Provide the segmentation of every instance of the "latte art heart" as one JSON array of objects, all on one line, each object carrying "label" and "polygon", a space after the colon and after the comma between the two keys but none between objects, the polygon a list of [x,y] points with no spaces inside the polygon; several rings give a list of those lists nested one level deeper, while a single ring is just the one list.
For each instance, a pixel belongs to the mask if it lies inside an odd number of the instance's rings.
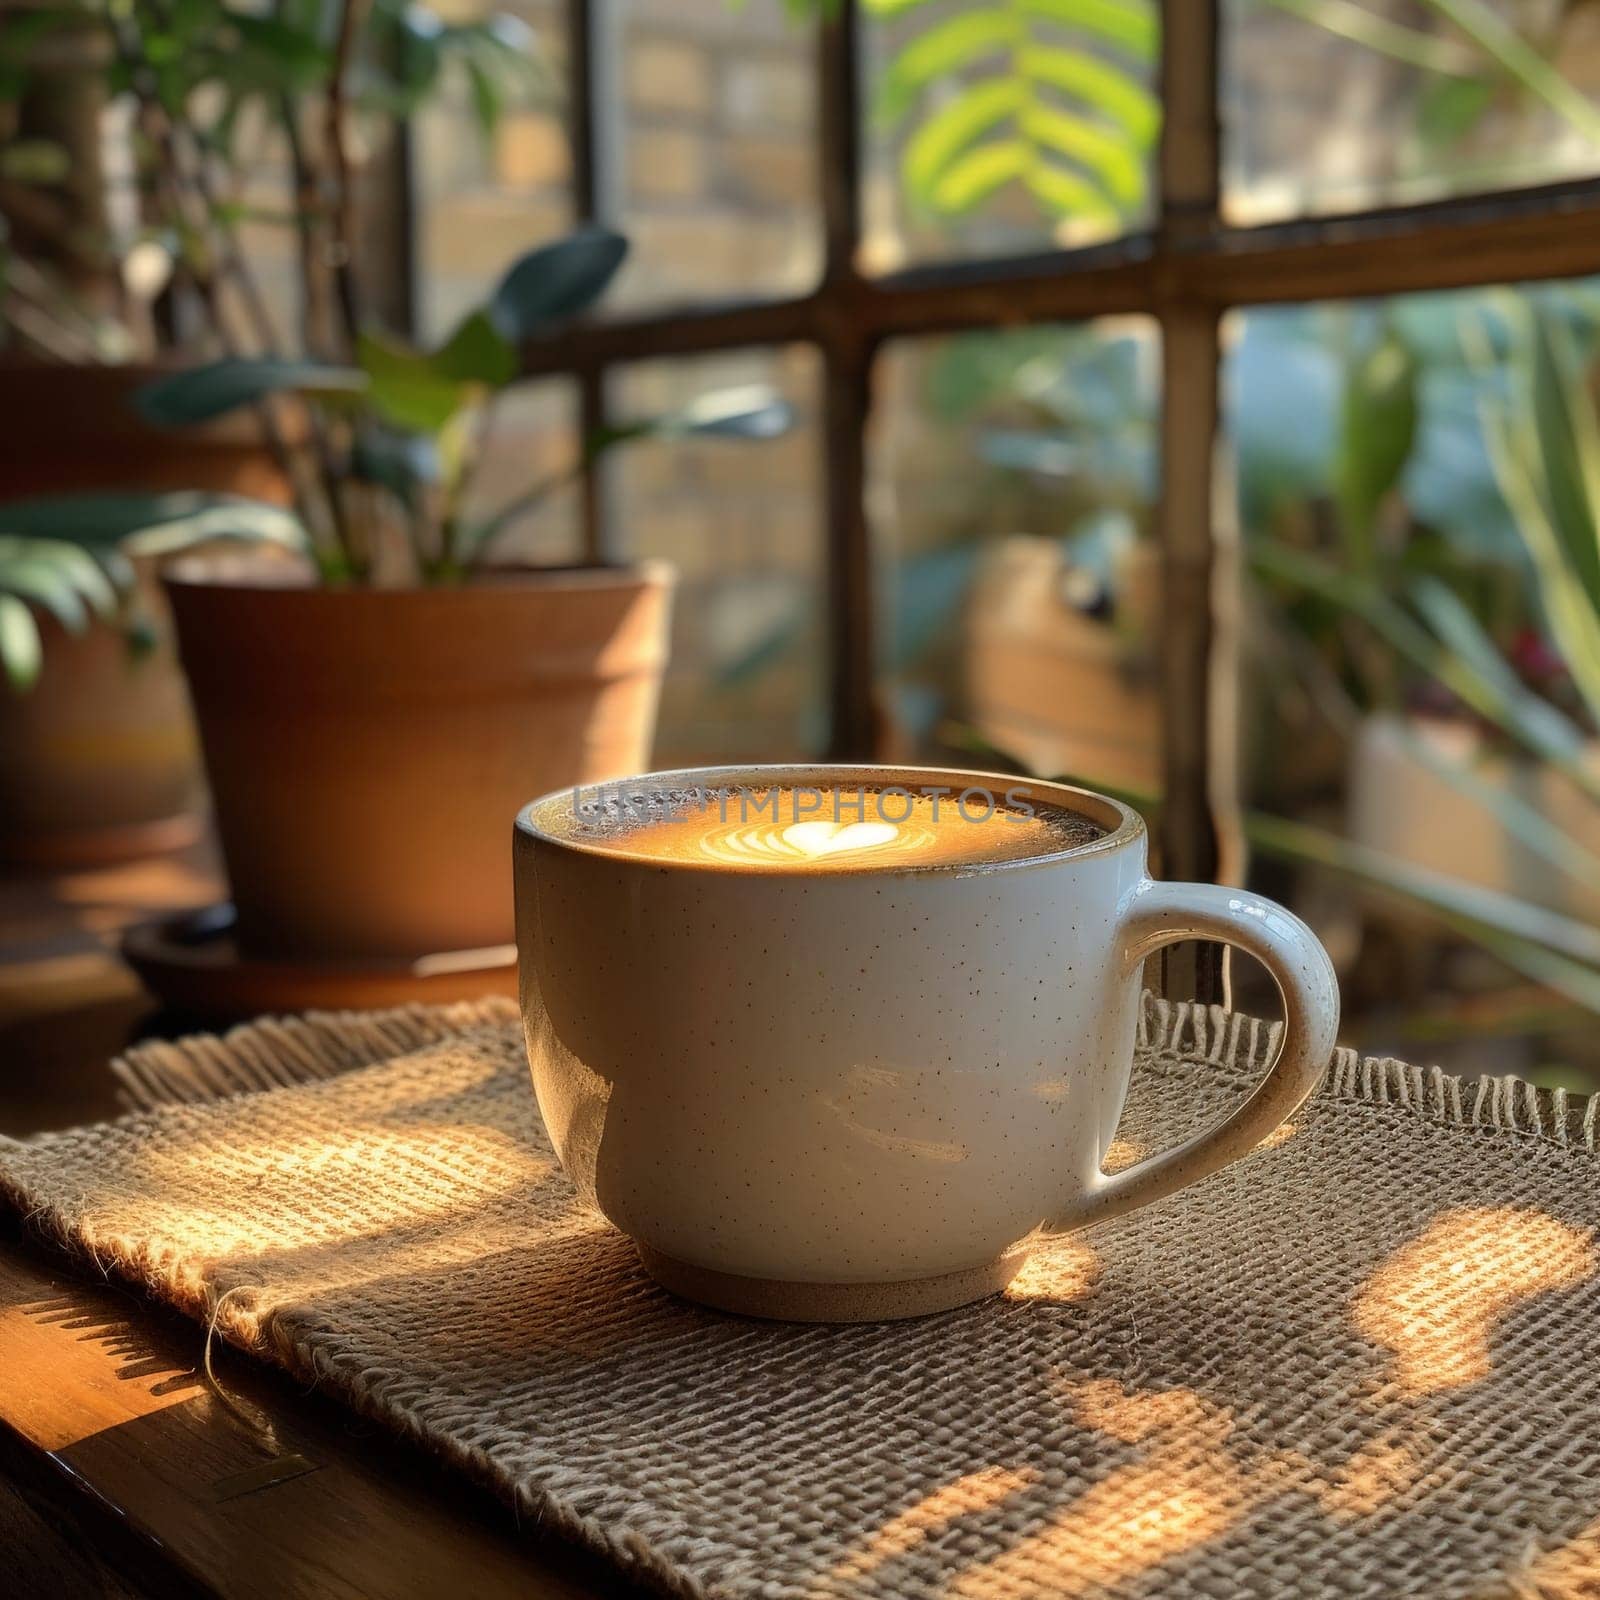
[{"label": "latte art heart", "polygon": [[844,851],[868,849],[893,842],[899,834],[898,826],[885,822],[853,822],[845,823],[823,820],[809,820],[790,825],[782,832],[783,841],[809,856],[820,857]]}]

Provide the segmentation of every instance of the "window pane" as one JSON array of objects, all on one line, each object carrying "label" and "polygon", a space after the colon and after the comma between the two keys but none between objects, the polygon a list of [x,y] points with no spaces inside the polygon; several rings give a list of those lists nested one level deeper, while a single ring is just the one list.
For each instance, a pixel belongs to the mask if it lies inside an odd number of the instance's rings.
[{"label": "window pane", "polygon": [[[1275,825],[1254,829],[1256,881],[1305,913],[1339,956],[1352,1041],[1365,1049],[1438,1059],[1457,1070],[1552,1074],[1573,1086],[1600,1087],[1600,1056],[1589,1011],[1600,1009],[1600,785],[1594,777],[1600,691],[1591,641],[1600,620],[1600,569],[1595,560],[1595,488],[1575,467],[1595,425],[1592,391],[1600,345],[1600,285],[1409,296],[1386,302],[1255,311],[1234,321],[1227,375],[1227,416],[1237,467],[1251,599],[1245,645],[1246,798]],[[1459,914],[1466,903],[1490,930],[1473,936]]]},{"label": "window pane", "polygon": [[1150,535],[1156,472],[1157,335],[1146,319],[1116,319],[1090,324],[897,343],[878,362],[871,491],[879,566],[880,710],[888,759],[970,757],[972,735],[1039,772],[1120,784],[1152,784],[1158,761],[1158,711],[1153,655],[1157,557]]},{"label": "window pane", "polygon": [[579,458],[576,391],[569,380],[549,380],[521,384],[505,392],[496,403],[465,507],[466,521],[491,514],[542,485],[551,486],[526,512],[508,523],[493,545],[493,558],[498,562],[571,563],[582,559],[582,538],[577,485],[573,474]]},{"label": "window pane", "polygon": [[865,270],[881,272],[930,258],[1013,254],[1103,240],[1149,222],[1160,112],[1153,91],[1159,51],[1159,12],[1151,0],[1097,0],[1069,24],[1059,20],[1065,8],[1041,4],[975,5],[969,0],[927,0],[908,6],[870,0],[861,9],[866,161],[862,253]]},{"label": "window pane", "polygon": [[597,58],[612,81],[600,93],[606,163],[603,208],[632,239],[633,253],[608,303],[632,307],[805,292],[816,283],[822,260],[815,145],[816,89],[814,26],[785,16],[785,7],[762,0],[740,5],[724,0],[608,0],[594,7]]},{"label": "window pane", "polygon": [[1229,217],[1245,223],[1341,211],[1548,182],[1600,171],[1600,34],[1592,8],[1531,0],[1498,0],[1491,6],[1456,7],[1437,0],[1267,0],[1226,0],[1224,39],[1225,196]]},{"label": "window pane", "polygon": [[424,338],[444,338],[463,313],[478,302],[518,255],[565,232],[572,224],[569,140],[565,117],[566,46],[562,0],[455,0],[438,8],[450,23],[480,22],[493,15],[510,14],[530,27],[540,68],[533,82],[506,105],[492,134],[484,131],[475,106],[471,82],[461,73],[452,74],[413,122],[412,151],[418,219],[418,316]]},{"label": "window pane", "polygon": [[802,759],[819,753],[825,741],[824,561],[817,422],[820,400],[820,363],[812,348],[796,346],[697,359],[636,364],[615,374],[609,399],[619,421],[672,413],[707,394],[766,385],[792,407],[795,419],[782,437],[760,440],[709,437],[649,440],[621,447],[611,458],[608,481],[614,532],[625,556],[667,558],[679,569],[673,644],[656,750],[661,765],[753,759]]}]

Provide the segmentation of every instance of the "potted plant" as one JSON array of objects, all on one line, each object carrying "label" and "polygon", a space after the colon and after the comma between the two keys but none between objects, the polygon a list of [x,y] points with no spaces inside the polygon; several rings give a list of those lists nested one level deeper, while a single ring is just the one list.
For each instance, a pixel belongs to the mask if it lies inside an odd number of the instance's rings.
[{"label": "potted plant", "polygon": [[[1522,899],[1588,922],[1600,921],[1600,764],[1595,745],[1600,686],[1593,664],[1600,627],[1600,580],[1594,558],[1594,475],[1600,468],[1600,426],[1568,322],[1575,308],[1554,303],[1505,324],[1451,307],[1449,359],[1428,365],[1404,330],[1391,326],[1355,346],[1344,376],[1332,480],[1336,554],[1282,536],[1254,542],[1251,564],[1276,602],[1274,621],[1318,707],[1340,726],[1350,742],[1346,830],[1353,844],[1453,880]],[[1460,463],[1478,462],[1489,510],[1488,527],[1467,515],[1468,478]],[[1447,490],[1431,480],[1433,458],[1449,462]]]},{"label": "potted plant", "polygon": [[658,563],[535,569],[503,558],[506,533],[574,472],[612,447],[649,434],[765,438],[788,427],[788,409],[763,389],[707,395],[676,415],[632,420],[586,440],[580,462],[482,514],[471,513],[471,486],[497,398],[518,380],[520,347],[593,303],[620,265],[627,245],[619,235],[593,227],[523,256],[439,346],[425,351],[366,328],[356,331],[352,363],[262,358],[222,360],[159,380],[140,395],[145,416],[171,426],[203,423],[271,396],[304,406],[308,461],[300,473],[306,559],[296,567],[233,557],[188,558],[167,568],[166,587],[196,708],[243,945],[254,955],[391,963],[507,945],[513,932],[505,833],[519,804],[548,789],[621,775],[646,767],[666,649],[670,573]]},{"label": "potted plant", "polygon": [[[105,15],[112,82],[131,99],[150,162],[148,239],[173,247],[156,321],[201,323],[214,358],[143,386],[138,415],[179,442],[253,414],[282,469],[303,540],[298,563],[206,554],[172,564],[165,580],[195,706],[237,911],[241,955],[410,970],[420,958],[505,946],[513,935],[504,843],[514,809],[539,790],[644,766],[665,653],[669,575],[656,564],[533,571],[518,565],[508,539],[558,483],[541,483],[479,517],[471,493],[497,398],[519,377],[523,345],[594,302],[622,260],[626,242],[605,230],[587,229],[518,260],[488,299],[433,349],[416,349],[384,330],[377,259],[362,254],[360,158],[453,67],[466,74],[485,124],[533,58],[527,29],[503,20],[456,26],[404,0],[358,0],[257,11],[214,0],[179,6],[136,0]],[[785,409],[764,393],[713,397],[675,417],[643,419],[585,440],[580,465],[629,437],[676,430],[759,437],[787,425]],[[265,207],[293,227],[298,304],[292,348],[270,314],[239,229]],[[290,186],[277,203],[245,189],[234,153],[265,130],[282,140]]]},{"label": "potted plant", "polygon": [[298,529],[286,511],[226,496],[142,494],[46,499],[0,506],[0,859],[43,867],[95,864],[191,842],[200,829],[203,789],[193,723],[171,640],[170,619],[155,578],[162,556],[222,539],[295,543]]},{"label": "potted plant", "polygon": [[[956,645],[960,704],[974,733],[1038,770],[1092,775],[1097,782],[1152,784],[1159,766],[1159,697],[1156,693],[1154,643],[1158,636],[1159,561],[1148,534],[1155,470],[1150,348],[1137,334],[1092,330],[1042,330],[950,345],[928,375],[927,400],[941,419],[973,428],[972,522],[962,542],[971,558],[958,615],[940,616],[938,634]],[[901,587],[912,601],[925,577],[937,587],[939,573],[912,558],[903,569]]]},{"label": "potted plant", "polygon": [[[152,557],[112,560],[119,537],[144,524],[171,530],[188,512],[181,501],[153,502],[162,491],[211,491],[287,504],[292,498],[293,416],[243,413],[179,434],[146,420],[128,398],[175,361],[231,351],[267,352],[283,345],[282,307],[271,307],[250,264],[252,240],[276,230],[308,260],[328,252],[335,184],[322,178],[330,156],[325,86],[342,51],[341,126],[359,122],[367,167],[379,163],[392,127],[455,74],[467,75],[487,133],[503,103],[532,87],[537,71],[526,26],[504,17],[449,25],[422,5],[376,0],[358,16],[291,4],[260,11],[215,0],[79,6],[27,1],[0,6],[0,389],[8,396],[7,447],[0,468],[0,538],[67,542],[88,551],[9,543],[10,687],[0,686],[0,852],[13,859],[64,865],[142,851],[193,836],[201,787],[194,735]],[[278,205],[252,192],[251,167],[265,140],[283,140],[293,188]],[[326,336],[326,294],[302,307],[307,337]],[[133,173],[107,173],[108,127]],[[54,509],[35,497],[107,491]],[[362,160],[351,156],[342,172],[346,188],[362,179]],[[127,621],[145,647],[129,653]]]}]

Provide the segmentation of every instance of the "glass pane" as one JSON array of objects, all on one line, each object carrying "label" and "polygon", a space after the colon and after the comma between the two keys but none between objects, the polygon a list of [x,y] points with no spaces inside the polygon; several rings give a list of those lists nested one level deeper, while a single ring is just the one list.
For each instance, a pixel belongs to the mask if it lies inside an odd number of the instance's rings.
[{"label": "glass pane", "polygon": [[613,79],[600,101],[607,163],[605,209],[633,242],[632,256],[607,303],[631,307],[806,292],[819,278],[822,254],[815,147],[816,89],[814,26],[785,16],[785,8],[766,0],[740,5],[724,0],[610,0],[595,7],[597,55]]},{"label": "glass pane", "polygon": [[1541,0],[1496,0],[1492,6],[1410,0],[1226,0],[1224,38],[1225,210],[1237,222],[1258,222],[1542,183],[1600,171],[1600,37],[1592,7]]},{"label": "glass pane", "polygon": [[656,750],[661,765],[725,761],[802,759],[818,754],[825,742],[824,548],[818,424],[821,386],[820,360],[810,347],[794,346],[705,358],[635,364],[615,374],[609,400],[619,421],[677,413],[700,397],[764,385],[791,405],[794,421],[780,437],[757,440],[715,437],[651,439],[618,448],[610,460],[608,484],[613,525],[623,555],[667,558],[679,569],[673,644]]},{"label": "glass pane", "polygon": [[582,559],[583,549],[579,492],[575,472],[579,458],[577,394],[574,385],[565,379],[520,384],[503,393],[495,404],[464,509],[465,521],[487,516],[543,484],[552,486],[527,512],[508,523],[493,545],[493,558],[497,563],[571,563]]},{"label": "glass pane", "polygon": [[1589,1089],[1600,1087],[1600,1049],[1590,1013],[1600,1007],[1600,761],[1600,683],[1592,642],[1600,633],[1595,481],[1593,383],[1600,370],[1600,284],[1410,296],[1385,302],[1252,311],[1233,324],[1225,390],[1251,586],[1245,646],[1245,794],[1256,815],[1253,870],[1260,886],[1299,907],[1340,959],[1350,1043],[1462,1070],[1540,1076]]},{"label": "glass pane", "polygon": [[505,13],[528,24],[540,69],[533,84],[504,107],[493,132],[486,134],[475,106],[472,83],[463,73],[452,73],[412,123],[412,153],[417,211],[418,318],[424,340],[443,339],[465,311],[479,302],[516,256],[565,232],[572,224],[569,141],[565,117],[566,47],[563,0],[453,0],[437,8],[449,23],[477,22]]},{"label": "glass pane", "polygon": [[1153,90],[1159,54],[1159,9],[1151,0],[1102,0],[1071,8],[1036,0],[1002,6],[978,5],[969,0],[868,0],[862,9],[865,135],[862,266],[873,273],[932,258],[1004,255],[1095,242],[1141,226],[1150,221],[1160,114]]},{"label": "glass pane", "polygon": [[887,759],[969,760],[976,740],[1036,771],[1114,784],[1154,784],[1158,761],[1158,710],[1153,650],[1158,568],[1151,530],[1156,473],[1157,334],[1143,318],[893,344],[877,364],[870,500],[879,565],[880,715]]}]

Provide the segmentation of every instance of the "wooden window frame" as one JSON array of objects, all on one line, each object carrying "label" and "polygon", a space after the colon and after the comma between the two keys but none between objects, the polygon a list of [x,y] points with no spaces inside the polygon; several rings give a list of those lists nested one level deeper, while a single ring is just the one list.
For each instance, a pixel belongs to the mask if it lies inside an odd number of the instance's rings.
[{"label": "wooden window frame", "polygon": [[[820,283],[805,295],[677,307],[579,324],[527,350],[528,371],[575,380],[583,429],[605,421],[607,370],[638,361],[799,342],[818,350],[824,369],[822,433],[829,656],[830,754],[841,760],[872,757],[875,657],[872,547],[864,500],[871,366],[882,344],[896,338],[1136,313],[1156,319],[1162,335],[1160,543],[1163,567],[1161,863],[1169,877],[1228,880],[1241,870],[1229,790],[1233,765],[1232,516],[1217,452],[1222,317],[1246,305],[1341,299],[1600,274],[1600,178],[1260,226],[1231,226],[1222,215],[1219,86],[1220,0],[1162,0],[1160,205],[1152,227],[1095,247],[920,266],[878,277],[859,271],[860,85],[856,0],[839,0],[818,28],[817,152],[825,249]],[[568,0],[574,204],[580,221],[603,217],[601,108],[606,100],[594,12],[605,0]],[[585,553],[595,560],[610,554],[602,474],[586,473],[582,509]]]}]

